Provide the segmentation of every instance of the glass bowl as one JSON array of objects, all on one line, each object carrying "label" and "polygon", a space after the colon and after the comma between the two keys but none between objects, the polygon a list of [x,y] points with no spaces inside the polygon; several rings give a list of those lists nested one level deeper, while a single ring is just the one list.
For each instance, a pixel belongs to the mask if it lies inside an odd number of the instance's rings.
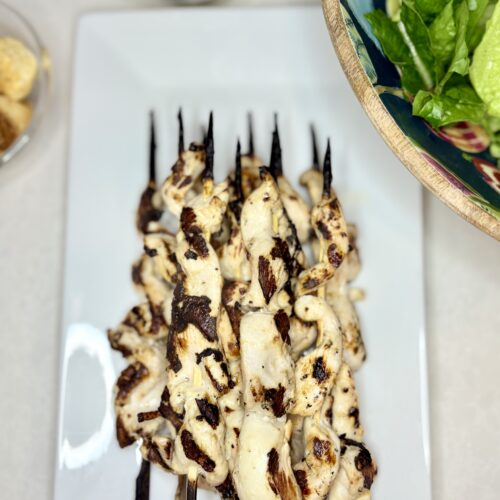
[{"label": "glass bowl", "polygon": [[32,110],[31,120],[26,128],[4,152],[0,154],[0,167],[12,158],[30,141],[44,114],[47,109],[50,80],[49,70],[50,66],[47,53],[32,25],[19,13],[14,9],[0,0],[0,37],[6,36],[15,38],[25,44],[26,47],[31,50],[37,61],[38,68],[33,87],[30,93],[24,101],[28,102],[31,106]]}]

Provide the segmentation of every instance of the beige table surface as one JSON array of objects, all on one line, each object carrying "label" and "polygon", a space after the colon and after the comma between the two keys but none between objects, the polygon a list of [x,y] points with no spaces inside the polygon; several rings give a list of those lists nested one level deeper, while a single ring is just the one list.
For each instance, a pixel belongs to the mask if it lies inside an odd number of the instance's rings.
[{"label": "beige table surface", "polygon": [[[142,0],[9,0],[35,24],[52,57],[55,69],[52,110],[43,128],[26,151],[0,171],[0,331],[1,347],[0,394],[0,427],[2,434],[0,460],[0,498],[14,500],[47,500],[52,498],[58,380],[59,331],[65,202],[66,163],[73,42],[77,17],[82,12],[94,9],[165,5],[169,2]],[[498,500],[500,488],[500,282],[500,245],[465,222],[426,192],[424,196],[426,293],[432,445],[434,500]]]}]

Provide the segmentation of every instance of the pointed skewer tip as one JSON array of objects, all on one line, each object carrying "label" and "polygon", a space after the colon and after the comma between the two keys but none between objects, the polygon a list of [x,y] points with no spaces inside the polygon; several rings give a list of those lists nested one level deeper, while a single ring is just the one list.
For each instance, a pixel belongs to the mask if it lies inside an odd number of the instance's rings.
[{"label": "pointed skewer tip", "polygon": [[149,183],[156,183],[156,135],[154,113],[152,109],[149,114],[150,116],[150,133],[149,156]]},{"label": "pointed skewer tip", "polygon": [[319,152],[318,151],[316,132],[315,129],[314,124],[311,123],[310,126],[311,137],[313,157],[313,165],[312,165],[315,170],[320,170]]},{"label": "pointed skewer tip", "polygon": [[202,179],[212,179],[213,181],[214,175],[213,169],[214,153],[213,126],[213,111],[210,112],[208,130],[206,135],[205,146],[205,156],[206,154],[205,168],[202,175]]},{"label": "pointed skewer tip", "polygon": [[332,172],[331,159],[331,155],[330,138],[327,142],[327,147],[324,160],[323,167],[323,197],[328,198],[331,193]]},{"label": "pointed skewer tip", "polygon": [[178,114],[177,113],[178,123],[178,154],[181,155],[184,151],[184,129],[183,124],[182,107],[179,107]]},{"label": "pointed skewer tip", "polygon": [[254,156],[254,143],[253,122],[253,117],[251,112],[248,112],[248,153],[246,153],[250,156]]},{"label": "pointed skewer tip", "polygon": [[271,155],[269,165],[269,169],[274,178],[283,175],[282,160],[282,154],[280,142],[279,134],[277,129],[274,129],[272,137],[272,144]]},{"label": "pointed skewer tip", "polygon": [[241,163],[241,145],[238,137],[237,144],[236,152],[235,169],[235,193],[238,200],[243,200],[242,186]]}]

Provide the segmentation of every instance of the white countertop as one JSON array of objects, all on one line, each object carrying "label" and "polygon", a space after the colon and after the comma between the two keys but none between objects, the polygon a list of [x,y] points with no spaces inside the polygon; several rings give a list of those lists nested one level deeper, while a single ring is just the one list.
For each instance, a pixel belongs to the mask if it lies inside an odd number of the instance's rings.
[{"label": "white countertop", "polygon": [[[60,307],[65,213],[66,164],[73,40],[77,17],[82,12],[98,9],[162,6],[169,2],[154,0],[12,0],[12,4],[33,23],[47,46],[55,69],[51,112],[32,144],[17,158],[0,171],[0,330],[2,342],[0,390],[0,423],[5,436],[0,461],[1,498],[47,500],[52,498],[58,384]],[[500,487],[500,475],[496,473],[500,459],[500,398],[497,387],[500,374],[500,245],[459,218],[430,194],[424,193],[426,306],[427,310],[433,488],[435,500],[497,500]]]}]

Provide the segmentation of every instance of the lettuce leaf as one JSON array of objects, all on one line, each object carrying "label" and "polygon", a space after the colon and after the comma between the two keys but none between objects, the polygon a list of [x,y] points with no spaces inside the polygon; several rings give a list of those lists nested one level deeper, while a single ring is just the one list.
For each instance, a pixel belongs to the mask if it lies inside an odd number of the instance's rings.
[{"label": "lettuce leaf", "polygon": [[436,128],[462,121],[468,121],[482,125],[491,137],[496,154],[500,154],[500,120],[492,121],[487,112],[487,108],[472,86],[469,77],[469,69],[471,62],[471,53],[478,44],[484,34],[486,20],[491,17],[492,7],[499,0],[401,0],[399,9],[391,20],[381,9],[366,15],[375,35],[378,39],[386,56],[397,66],[400,72],[402,88],[409,94],[415,96],[412,105],[414,115],[421,117]]},{"label": "lettuce leaf", "polygon": [[486,21],[490,18],[497,0],[471,0],[469,3],[469,17],[466,37],[466,41],[470,51],[474,50],[481,40],[485,30]]},{"label": "lettuce leaf", "polygon": [[438,94],[422,90],[417,93],[413,102],[413,114],[423,118],[434,127],[438,128],[453,123],[463,121],[469,121],[475,123],[482,123],[485,117],[486,111],[486,107],[469,83],[463,83],[445,88],[443,92],[439,95]]}]

